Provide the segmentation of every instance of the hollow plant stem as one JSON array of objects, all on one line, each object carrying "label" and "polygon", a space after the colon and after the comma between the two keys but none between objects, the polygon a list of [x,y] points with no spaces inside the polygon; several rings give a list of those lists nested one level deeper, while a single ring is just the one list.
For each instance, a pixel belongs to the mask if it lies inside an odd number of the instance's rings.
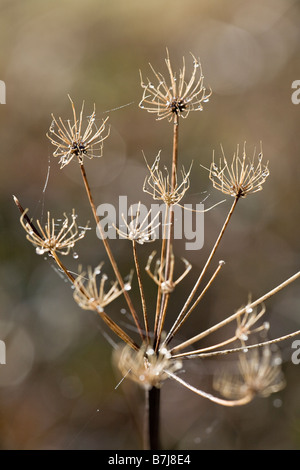
[{"label": "hollow plant stem", "polygon": [[147,412],[146,421],[146,426],[145,445],[146,449],[151,450],[160,450],[161,446],[160,445],[160,388],[153,387],[146,391],[146,408]]}]

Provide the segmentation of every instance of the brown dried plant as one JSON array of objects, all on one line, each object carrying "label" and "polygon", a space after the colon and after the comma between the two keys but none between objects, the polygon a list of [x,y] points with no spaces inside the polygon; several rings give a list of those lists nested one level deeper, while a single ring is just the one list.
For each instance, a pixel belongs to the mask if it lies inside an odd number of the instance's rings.
[{"label": "brown dried plant", "polygon": [[[152,166],[146,165],[150,175],[146,176],[143,190],[155,200],[161,200],[164,205],[163,236],[159,242],[160,248],[154,270],[150,267],[156,253],[152,253],[145,268],[156,288],[156,308],[149,314],[149,304],[139,260],[137,245],[143,245],[154,240],[159,223],[155,219],[148,225],[146,217],[141,217],[140,204],[128,223],[123,213],[124,231],[121,226],[117,230],[124,242],[132,244],[132,258],[138,283],[140,301],[138,311],[134,306],[130,293],[131,281],[124,281],[97,213],[85,169],[85,155],[89,158],[102,155],[105,121],[98,130],[95,126],[95,107],[83,132],[83,104],[78,119],[72,99],[73,121],[53,118],[48,136],[55,149],[53,155],[60,158],[59,163],[62,168],[73,160],[77,160],[92,213],[116,279],[106,288],[107,278],[104,274],[97,280],[101,272],[102,263],[74,277],[62,262],[59,255],[66,255],[84,234],[84,230],[78,233],[74,214],[70,224],[67,218],[59,232],[55,235],[55,225],[48,212],[48,220],[44,230],[40,222],[35,226],[17,199],[15,201],[21,212],[21,222],[29,240],[37,249],[47,250],[74,286],[74,299],[81,308],[95,311],[121,341],[114,354],[121,374],[137,383],[146,390],[147,430],[145,437],[145,448],[155,449],[160,446],[159,426],[160,412],[160,388],[167,379],[172,379],[198,395],[224,406],[237,406],[249,403],[257,394],[266,395],[278,391],[284,384],[277,354],[275,360],[270,346],[300,334],[299,330],[277,338],[249,343],[249,338],[260,332],[268,333],[269,323],[260,321],[266,310],[265,301],[300,277],[300,271],[255,300],[249,299],[246,305],[216,324],[172,345],[173,341],[189,316],[193,313],[225,264],[223,260],[218,261],[207,281],[203,284],[238,202],[263,188],[264,183],[269,175],[268,165],[262,162],[262,152],[248,161],[245,144],[241,157],[238,146],[231,163],[227,161],[223,149],[221,162],[218,166],[213,159],[208,175],[215,189],[234,198],[218,236],[196,281],[175,314],[172,307],[171,318],[175,318],[171,327],[165,332],[165,322],[169,309],[170,296],[191,269],[191,264],[183,258],[184,269],[174,281],[174,206],[178,204],[189,189],[191,168],[186,172],[183,168],[181,183],[178,179],[178,144],[180,119],[187,117],[190,111],[202,111],[204,102],[208,101],[211,92],[206,92],[200,61],[192,55],[194,61],[191,75],[187,74],[185,59],[179,73],[174,73],[168,53],[166,61],[168,79],[151,67],[156,86],[148,79],[146,85],[141,77],[143,92],[140,108],[157,115],[158,120],[166,119],[173,124],[171,171],[162,172],[159,168],[160,154],[156,157]],[[228,354],[239,354],[239,376],[235,377],[228,373],[217,373],[214,382],[215,389],[222,397],[200,389],[187,382],[182,376],[184,360],[223,356]],[[106,309],[112,305],[113,301],[123,296],[136,327],[138,340],[112,319]],[[231,333],[224,333],[224,339],[205,347],[201,346],[201,341],[215,332],[229,331],[226,327],[231,326]],[[94,153],[96,145],[100,145],[100,151]]]},{"label": "brown dried plant", "polygon": [[105,124],[108,119],[107,117],[98,129],[96,128],[95,119],[96,114],[95,107],[91,115],[89,116],[87,125],[85,130],[83,130],[83,117],[84,103],[83,103],[78,119],[74,104],[70,96],[69,97],[73,112],[73,123],[69,119],[66,124],[61,117],[57,120],[52,113],[53,120],[48,133],[47,136],[56,149],[53,154],[54,157],[60,157],[59,163],[61,164],[61,168],[70,163],[73,158],[77,158],[80,163],[84,157],[91,159],[95,157],[102,157],[103,141],[108,137],[109,132],[102,136],[105,130]]}]

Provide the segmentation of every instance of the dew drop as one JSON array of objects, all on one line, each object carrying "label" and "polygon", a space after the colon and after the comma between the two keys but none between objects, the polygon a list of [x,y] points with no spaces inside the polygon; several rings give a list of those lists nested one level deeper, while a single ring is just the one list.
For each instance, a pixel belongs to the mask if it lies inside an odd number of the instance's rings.
[{"label": "dew drop", "polygon": [[79,255],[75,252],[73,254],[73,258],[76,259],[78,259]]},{"label": "dew drop", "polygon": [[36,249],[36,253],[39,255],[41,255],[45,253],[45,249],[38,247]]}]

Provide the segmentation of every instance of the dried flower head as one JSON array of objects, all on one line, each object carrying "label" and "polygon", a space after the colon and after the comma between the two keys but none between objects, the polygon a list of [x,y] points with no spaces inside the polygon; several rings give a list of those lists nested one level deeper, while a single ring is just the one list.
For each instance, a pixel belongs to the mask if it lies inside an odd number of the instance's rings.
[{"label": "dried flower head", "polygon": [[[248,340],[249,335],[255,333],[268,330],[270,326],[268,322],[265,322],[261,325],[254,328],[253,327],[264,314],[266,310],[265,306],[263,305],[260,311],[257,311],[257,308],[248,307],[246,306],[245,312],[237,317],[237,326],[235,334],[236,338],[237,338],[243,343]],[[251,303],[249,300],[249,306]]]},{"label": "dried flower head", "polygon": [[165,380],[169,378],[168,373],[173,373],[182,368],[181,361],[172,359],[170,352],[166,348],[162,348],[157,352],[151,347],[144,343],[138,351],[135,351],[131,348],[127,346],[118,348],[115,353],[115,359],[119,369],[124,377],[128,378],[136,382],[145,389],[149,389],[152,387],[160,387]]},{"label": "dried flower head", "polygon": [[203,85],[203,75],[200,60],[195,58],[194,54],[191,54],[193,61],[193,70],[190,78],[186,79],[186,72],[185,59],[183,56],[183,67],[179,70],[178,77],[173,71],[167,49],[167,57],[165,60],[169,75],[169,83],[161,73],[155,71],[151,64],[149,64],[157,82],[155,86],[147,77],[147,83],[145,84],[141,74],[141,85],[144,90],[142,99],[139,106],[151,113],[157,114],[157,120],[167,118],[170,123],[175,116],[186,118],[190,111],[202,111],[203,107],[202,103],[209,101],[211,90],[208,93]]},{"label": "dried flower head", "polygon": [[[98,284],[97,278],[101,273],[102,263],[93,270],[89,266],[87,273],[81,272],[74,282],[74,299],[81,308],[87,310],[93,310],[101,313],[105,307],[121,295],[123,291],[119,286],[118,281],[113,282],[109,288],[105,291],[105,285],[108,278],[106,274],[102,274],[100,282]],[[131,287],[132,273],[124,285],[124,290],[130,290]]]},{"label": "dried flower head", "polygon": [[87,125],[84,131],[83,126],[83,119],[84,101],[78,119],[73,101],[69,96],[71,102],[73,113],[73,123],[68,119],[66,125],[60,116],[58,120],[57,120],[52,113],[52,122],[47,136],[51,142],[56,148],[53,155],[60,158],[59,163],[61,164],[60,168],[62,168],[69,163],[75,156],[81,164],[84,157],[91,159],[95,157],[102,157],[103,141],[109,136],[109,131],[104,135],[106,119],[102,123],[98,130],[95,123],[95,115],[96,117],[95,106],[92,113],[88,118]]},{"label": "dried flower head", "polygon": [[38,229],[37,231],[27,218],[27,210],[24,211],[21,216],[20,221],[27,234],[26,238],[36,247],[36,254],[43,254],[47,252],[57,252],[63,255],[68,255],[70,251],[74,246],[76,242],[84,237],[87,229],[88,229],[88,224],[84,227],[78,227],[76,221],[77,216],[73,208],[71,219],[64,213],[64,220],[51,218],[50,216],[50,212],[47,213],[47,222],[43,228],[41,223],[38,219],[36,222]]},{"label": "dried flower head", "polygon": [[161,200],[168,206],[175,205],[179,203],[189,188],[190,184],[189,176],[191,171],[191,166],[187,173],[183,167],[182,170],[182,182],[178,184],[177,177],[173,188],[170,180],[170,176],[167,168],[165,166],[165,176],[159,168],[160,154],[158,154],[152,166],[150,167],[147,162],[147,167],[150,173],[150,176],[146,177],[144,183],[143,187],[143,191],[151,195],[154,200]]},{"label": "dried flower head", "polygon": [[148,274],[157,285],[160,286],[161,291],[165,294],[173,292],[176,286],[181,282],[191,269],[192,265],[185,258],[181,258],[185,266],[184,272],[175,280],[173,279],[175,264],[175,258],[173,252],[171,252],[170,259],[170,266],[168,278],[166,279],[164,271],[165,263],[161,264],[160,259],[157,259],[153,272],[151,271],[151,267],[152,261],[156,254],[156,251],[153,251],[149,257],[145,269]]},{"label": "dried flower head", "polygon": [[233,157],[231,165],[229,166],[222,148],[223,158],[223,162],[220,160],[219,166],[213,161],[210,168],[209,177],[213,183],[213,186],[224,193],[236,197],[236,198],[245,197],[249,194],[262,190],[262,186],[269,174],[268,163],[263,166],[262,161],[263,155],[262,151],[258,154],[257,162],[255,162],[255,150],[252,160],[247,159],[245,145],[244,143],[243,155],[239,157],[239,146],[237,146],[237,150]]},{"label": "dried flower head", "polygon": [[262,352],[257,348],[245,353],[241,354],[239,360],[239,376],[221,375],[216,378],[214,384],[215,389],[219,391],[223,396],[229,399],[239,399],[246,396],[254,396],[258,394],[266,397],[281,390],[285,386],[285,382],[281,367],[281,358],[279,353],[273,354],[269,346],[262,347]]},{"label": "dried flower head", "polygon": [[131,220],[128,224],[123,213],[122,218],[127,229],[127,232],[123,231],[116,227],[116,229],[120,236],[129,240],[134,241],[142,245],[142,244],[155,241],[156,237],[156,229],[159,227],[160,223],[159,221],[155,226],[154,224],[160,214],[159,212],[155,215],[149,224],[147,224],[151,211],[148,212],[142,220],[140,220],[141,213],[140,208],[141,203],[139,202],[137,206],[136,216],[134,220],[133,209],[131,205]]}]

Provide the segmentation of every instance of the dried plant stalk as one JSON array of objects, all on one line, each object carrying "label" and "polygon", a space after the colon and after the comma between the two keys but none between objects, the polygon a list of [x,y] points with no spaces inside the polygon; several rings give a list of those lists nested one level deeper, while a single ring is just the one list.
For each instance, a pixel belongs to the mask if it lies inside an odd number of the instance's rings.
[{"label": "dried plant stalk", "polygon": [[[156,450],[160,445],[159,427],[160,417],[160,390],[166,380],[172,379],[197,395],[224,406],[240,406],[250,402],[257,395],[266,396],[279,390],[285,385],[277,355],[275,361],[270,346],[300,334],[300,329],[273,339],[266,338],[269,327],[268,322],[260,323],[266,310],[265,301],[300,277],[300,271],[254,301],[249,298],[245,305],[216,324],[172,346],[172,342],[187,320],[195,311],[225,264],[224,260],[219,260],[208,280],[202,285],[210,269],[214,258],[239,201],[261,190],[269,174],[268,164],[264,164],[262,152],[248,160],[245,144],[241,156],[238,146],[230,164],[223,150],[219,166],[213,161],[209,169],[209,177],[214,188],[233,198],[232,204],[208,257],[193,287],[184,299],[182,307],[176,312],[172,311],[173,325],[165,332],[165,321],[169,312],[170,297],[190,271],[191,263],[183,257],[184,268],[178,277],[174,276],[175,262],[174,241],[174,207],[179,204],[189,190],[191,169],[181,171],[181,179],[178,178],[178,160],[179,126],[181,118],[186,118],[191,111],[202,111],[212,92],[206,90],[200,61],[193,56],[193,68],[188,77],[184,58],[182,67],[176,74],[167,51],[167,78],[150,65],[156,85],[149,78],[145,84],[141,73],[141,84],[143,91],[140,108],[172,123],[172,155],[170,163],[171,169],[164,172],[160,169],[160,153],[156,157],[152,166],[146,162],[148,173],[141,189],[155,201],[160,200],[164,205],[164,218],[162,226],[162,239],[159,243],[159,250],[152,252],[145,268],[156,290],[156,305],[154,313],[150,312],[138,250],[148,243],[156,240],[156,230],[160,224],[157,216],[148,224],[148,216],[141,218],[139,202],[135,216],[131,211],[131,219],[127,222],[126,213],[122,215],[125,229],[116,228],[123,242],[132,244],[132,261],[137,279],[140,303],[137,311],[128,292],[132,281],[124,281],[119,268],[98,216],[85,168],[85,157],[90,158],[102,156],[103,142],[110,132],[105,133],[106,119],[98,129],[95,124],[95,107],[84,130],[83,104],[78,118],[73,100],[71,100],[73,120],[56,119],[53,114],[48,136],[55,149],[53,155],[58,157],[61,169],[74,161],[78,163],[88,201],[107,256],[115,275],[115,280],[107,287],[107,277],[101,273],[102,262],[73,277],[58,255],[68,255],[73,247],[84,235],[86,227],[79,233],[73,211],[71,222],[67,216],[58,232],[49,212],[45,228],[38,220],[36,227],[16,197],[15,201],[21,213],[21,223],[28,239],[37,249],[48,253],[74,286],[74,300],[82,309],[96,311],[102,320],[122,342],[116,349],[114,358],[123,377],[131,380],[145,389],[147,418],[145,446]],[[214,388],[220,396],[202,390],[189,383],[177,373],[182,371],[183,361],[239,353],[239,372],[236,377],[226,373],[217,373],[214,382]],[[124,297],[139,336],[138,342],[105,311],[118,298]],[[216,331],[222,332],[223,326],[232,326],[232,332],[217,342],[205,347],[195,344]],[[264,332],[264,340],[256,339],[257,334]],[[249,344],[249,336],[256,338],[253,344]],[[152,263],[157,253],[157,260],[153,270]]]}]

